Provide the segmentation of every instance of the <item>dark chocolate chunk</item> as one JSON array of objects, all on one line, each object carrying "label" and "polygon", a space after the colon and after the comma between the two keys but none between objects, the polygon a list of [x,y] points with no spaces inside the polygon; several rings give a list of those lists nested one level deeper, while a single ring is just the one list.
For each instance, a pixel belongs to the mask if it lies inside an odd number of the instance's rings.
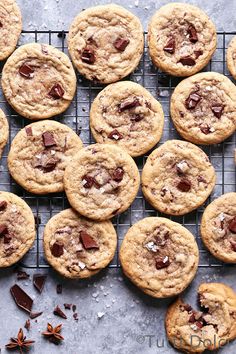
[{"label": "dark chocolate chunk", "polygon": [[27,319],[24,326],[28,331],[30,328],[31,322],[30,324],[30,319]]},{"label": "dark chocolate chunk", "polygon": [[189,323],[194,323],[196,321],[195,316],[195,315],[196,314],[192,313],[189,318]]},{"label": "dark chocolate chunk", "polygon": [[[89,189],[93,187],[94,185],[97,189],[98,188],[100,187],[98,183],[95,179],[94,177],[88,175],[84,175],[86,176],[83,176],[82,180],[84,188],[88,188]],[[85,182],[87,183],[84,183]]]},{"label": "dark chocolate chunk", "polygon": [[71,310],[72,306],[72,304],[65,303],[64,306],[65,309],[70,310]]},{"label": "dark chocolate chunk", "polygon": [[185,105],[187,109],[194,109],[198,103],[201,99],[201,97],[196,91],[192,91],[194,92],[191,92],[187,99],[185,101]]},{"label": "dark chocolate chunk", "polygon": [[52,253],[54,257],[59,257],[63,255],[64,251],[64,244],[61,242],[60,241],[56,241],[51,248],[51,253]]},{"label": "dark chocolate chunk", "polygon": [[41,294],[44,287],[47,277],[47,275],[39,274],[34,274],[33,279],[33,283],[36,289],[37,289]]},{"label": "dark chocolate chunk", "polygon": [[115,140],[119,140],[123,138],[123,135],[116,129],[115,129],[109,133],[108,138]]},{"label": "dark chocolate chunk", "polygon": [[57,294],[62,294],[62,284],[57,284],[56,289]]},{"label": "dark chocolate chunk", "polygon": [[192,43],[196,43],[198,40],[197,32],[195,27],[191,24],[190,24],[187,30],[188,36],[189,34],[189,39]]},{"label": "dark chocolate chunk", "polygon": [[135,114],[130,117],[131,121],[138,122],[140,121],[145,117],[141,114]]},{"label": "dark chocolate chunk", "polygon": [[5,224],[1,224],[0,227],[0,237],[6,235],[8,233],[8,229],[6,225]]},{"label": "dark chocolate chunk", "polygon": [[18,270],[17,273],[17,280],[25,280],[29,278],[30,276],[29,274],[24,271],[20,270]]},{"label": "dark chocolate chunk", "polygon": [[33,319],[34,319],[42,315],[44,313],[42,312],[34,312],[36,313],[31,312],[30,314],[30,318]]},{"label": "dark chocolate chunk", "polygon": [[223,112],[224,108],[225,107],[221,104],[213,104],[211,107],[211,109],[214,115],[218,118],[220,118]]},{"label": "dark chocolate chunk", "polygon": [[129,39],[123,38],[118,37],[113,44],[115,48],[119,51],[124,51],[129,43],[130,41]]},{"label": "dark chocolate chunk", "polygon": [[172,38],[170,38],[163,49],[165,51],[171,54],[174,54],[175,50],[175,40],[172,36]]},{"label": "dark chocolate chunk", "polygon": [[58,83],[57,83],[53,85],[48,94],[50,96],[54,99],[58,99],[62,98],[65,92],[61,85]]},{"label": "dark chocolate chunk", "polygon": [[186,310],[187,312],[191,312],[192,310],[192,306],[188,304],[184,304],[183,306],[185,311]]},{"label": "dark chocolate chunk", "polygon": [[12,239],[12,236],[8,235],[10,234],[5,234],[4,237],[4,244],[9,244]]},{"label": "dark chocolate chunk", "polygon": [[200,56],[204,53],[203,52],[202,50],[196,50],[194,51],[195,57],[197,60],[199,57]]},{"label": "dark chocolate chunk", "polygon": [[7,207],[7,202],[5,201],[0,201],[0,212],[5,210]]},{"label": "dark chocolate chunk", "polygon": [[53,134],[47,131],[42,134],[43,138],[43,142],[45,147],[51,147],[56,145],[56,142],[55,142]]},{"label": "dark chocolate chunk", "polygon": [[12,295],[17,305],[17,306],[21,308],[29,313],[31,312],[33,301],[24,291],[24,290],[20,288],[16,283],[15,285],[10,288],[11,295]]},{"label": "dark chocolate chunk", "polygon": [[112,179],[117,182],[123,181],[122,180],[124,175],[124,171],[122,167],[119,167],[115,169],[112,175]]},{"label": "dark chocolate chunk", "polygon": [[57,305],[53,312],[54,314],[55,315],[65,319],[67,319],[67,316],[65,314],[58,305]]},{"label": "dark chocolate chunk", "polygon": [[53,171],[56,167],[59,160],[57,159],[52,158],[50,159],[46,162],[46,164],[40,166],[43,170],[44,173],[47,173]]},{"label": "dark chocolate chunk", "polygon": [[76,310],[76,305],[74,303],[72,306],[72,311],[75,312]]},{"label": "dark chocolate chunk", "polygon": [[87,232],[82,230],[81,232],[80,230],[80,239],[82,243],[84,248],[87,250],[92,249],[99,249],[99,245],[97,243]]},{"label": "dark chocolate chunk", "polygon": [[232,248],[235,253],[236,251],[236,241],[230,241],[231,245]]},{"label": "dark chocolate chunk", "polygon": [[78,313],[74,313],[73,316],[74,320],[77,321],[78,321]]},{"label": "dark chocolate chunk", "polygon": [[33,136],[32,129],[32,127],[25,127],[25,129],[27,136]]},{"label": "dark chocolate chunk", "polygon": [[183,192],[188,192],[191,188],[191,183],[187,178],[183,178],[178,182],[177,187],[178,189]]},{"label": "dark chocolate chunk", "polygon": [[25,78],[29,79],[33,78],[34,69],[30,66],[26,64],[23,64],[19,69],[19,71],[20,75],[24,77]]},{"label": "dark chocolate chunk", "polygon": [[158,270],[164,268],[168,267],[170,265],[170,261],[168,256],[158,256],[158,258],[157,256],[155,260],[156,262],[156,267]]},{"label": "dark chocolate chunk", "polygon": [[207,125],[203,125],[205,126],[200,126],[200,129],[205,135],[210,134],[211,130],[210,132],[210,127]]},{"label": "dark chocolate chunk", "polygon": [[236,215],[230,222],[228,226],[229,230],[233,233],[236,233]]},{"label": "dark chocolate chunk", "polygon": [[93,49],[94,48],[86,47],[83,51],[81,55],[81,60],[86,63],[89,64],[94,64],[95,60],[96,60],[95,56],[95,53]]},{"label": "dark chocolate chunk", "polygon": [[122,112],[129,109],[134,108],[138,106],[140,106],[139,98],[135,97],[131,99],[127,99],[121,102],[118,106],[119,112]]},{"label": "dark chocolate chunk", "polygon": [[195,61],[192,57],[188,56],[187,56],[180,58],[179,62],[183,65],[186,66],[193,66],[195,65]]}]

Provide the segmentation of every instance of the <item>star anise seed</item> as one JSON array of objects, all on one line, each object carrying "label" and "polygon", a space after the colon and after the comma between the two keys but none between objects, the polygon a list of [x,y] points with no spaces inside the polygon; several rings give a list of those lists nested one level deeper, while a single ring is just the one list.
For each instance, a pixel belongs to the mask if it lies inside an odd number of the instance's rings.
[{"label": "star anise seed", "polygon": [[59,344],[61,340],[64,340],[64,338],[60,333],[62,328],[62,324],[58,325],[59,326],[53,327],[49,322],[47,325],[47,331],[43,332],[42,331],[42,336],[43,335],[47,338],[52,342],[55,344]]},{"label": "star anise seed", "polygon": [[10,341],[6,346],[5,345],[6,349],[13,350],[17,349],[19,350],[21,354],[23,353],[23,350],[27,350],[36,342],[32,340],[26,340],[26,335],[25,337],[23,331],[20,327],[20,329],[18,333],[17,338],[12,337],[10,340]]}]

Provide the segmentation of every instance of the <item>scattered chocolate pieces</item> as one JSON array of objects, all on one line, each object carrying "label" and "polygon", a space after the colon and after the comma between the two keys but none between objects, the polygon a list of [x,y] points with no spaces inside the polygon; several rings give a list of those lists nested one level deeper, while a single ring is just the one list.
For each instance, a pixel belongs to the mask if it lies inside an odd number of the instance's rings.
[{"label": "scattered chocolate pieces", "polygon": [[80,239],[83,245],[83,246],[86,250],[93,249],[99,249],[99,245],[97,243],[86,231],[80,231]]},{"label": "scattered chocolate pieces", "polygon": [[44,313],[42,312],[38,312],[32,313],[31,311],[30,316],[31,317],[29,318],[34,319],[42,315]]},{"label": "scattered chocolate pieces", "polygon": [[21,308],[27,312],[30,313],[32,308],[33,302],[29,295],[26,294],[23,289],[22,289],[16,284],[10,288],[11,295],[13,296],[15,303],[16,301],[17,306]]},{"label": "scattered chocolate pieces", "polygon": [[45,147],[51,147],[56,145],[56,144],[53,134],[47,131],[42,134],[43,139],[43,143]]},{"label": "scattered chocolate pieces", "polygon": [[211,107],[211,109],[214,115],[218,118],[220,118],[223,112],[224,108],[225,107],[221,104],[213,104]]},{"label": "scattered chocolate pieces", "polygon": [[95,60],[96,60],[95,56],[95,52],[94,52],[93,48],[86,47],[83,51],[81,55],[81,60],[86,63],[89,64],[94,64]]},{"label": "scattered chocolate pieces", "polygon": [[170,261],[168,256],[163,256],[165,257],[159,256],[155,258],[156,262],[156,267],[158,270],[161,269],[168,267],[170,265]]},{"label": "scattered chocolate pieces", "polygon": [[62,284],[57,284],[56,289],[57,294],[62,294]]},{"label": "scattered chocolate pieces", "polygon": [[5,210],[7,207],[7,202],[5,201],[0,201],[0,212]]},{"label": "scattered chocolate pieces", "polygon": [[185,105],[187,109],[191,109],[190,110],[195,108],[198,103],[201,99],[201,97],[196,91],[192,91],[194,92],[191,92],[187,99],[185,101]]},{"label": "scattered chocolate pieces", "polygon": [[24,326],[27,330],[29,330],[31,325],[30,319],[27,319]]},{"label": "scattered chocolate pieces", "polygon": [[30,276],[29,274],[24,271],[20,270],[18,270],[17,273],[17,280],[27,280]]},{"label": "scattered chocolate pieces", "polygon": [[47,331],[42,332],[42,335],[49,339],[49,340],[55,344],[59,344],[62,340],[64,340],[63,336],[60,333],[62,328],[62,324],[59,325],[55,327],[51,327],[53,326],[49,323],[47,325]]},{"label": "scattered chocolate pieces", "polygon": [[32,129],[32,127],[25,127],[26,135],[29,136],[33,136]]},{"label": "scattered chocolate pieces", "polygon": [[54,314],[55,315],[60,317],[64,319],[67,319],[67,316],[65,314],[58,305],[57,305],[53,312]]},{"label": "scattered chocolate pieces", "polygon": [[180,58],[179,62],[183,65],[186,66],[193,66],[195,65],[195,61],[192,57],[188,56],[187,56]]},{"label": "scattered chocolate pieces", "polygon": [[236,233],[236,215],[230,222],[228,226],[229,230],[233,233]]},{"label": "scattered chocolate pieces", "polygon": [[50,96],[54,99],[59,99],[63,97],[65,92],[61,85],[58,83],[57,83],[53,85],[48,94]]},{"label": "scattered chocolate pieces", "polygon": [[172,38],[170,38],[163,49],[165,51],[171,54],[174,54],[175,50],[175,40],[172,36]]},{"label": "scattered chocolate pieces", "polygon": [[122,180],[124,175],[124,171],[122,167],[117,167],[114,171],[112,175],[112,179],[117,182],[123,181]]},{"label": "scattered chocolate pieces", "polygon": [[177,187],[178,189],[183,192],[188,192],[191,188],[191,183],[187,178],[183,178],[178,182]]},{"label": "scattered chocolate pieces", "polygon": [[5,344],[6,349],[13,350],[17,349],[21,352],[19,353],[23,353],[24,350],[27,350],[36,342],[32,340],[26,340],[26,336],[24,334],[22,329],[20,328],[19,332],[18,333],[17,338],[12,337],[10,341],[6,346]]},{"label": "scattered chocolate pieces", "polygon": [[90,189],[91,188],[94,186],[97,188],[99,188],[100,187],[97,181],[91,176],[85,175],[84,177],[83,175],[82,181],[83,187],[86,188]]},{"label": "scattered chocolate pieces", "polygon": [[131,99],[127,99],[121,102],[118,106],[119,112],[122,112],[129,109],[134,108],[138,106],[140,106],[139,98],[135,97]]},{"label": "scattered chocolate pieces", "polygon": [[58,241],[57,241],[52,245],[51,249],[51,253],[52,253],[54,257],[59,257],[63,255],[64,251],[64,244],[62,242]]},{"label": "scattered chocolate pieces", "polygon": [[115,48],[119,51],[122,51],[123,52],[126,48],[130,41],[129,39],[122,38],[118,37],[113,44]]},{"label": "scattered chocolate pieces", "polygon": [[40,293],[42,293],[42,291],[44,287],[47,277],[47,275],[39,274],[34,274],[33,279],[33,284],[35,287],[39,292]]},{"label": "scattered chocolate pieces", "polygon": [[115,129],[109,133],[108,138],[115,140],[119,140],[123,138],[123,135],[116,129]]},{"label": "scattered chocolate pieces", "polygon": [[23,64],[19,69],[19,74],[23,77],[29,79],[33,78],[34,74],[34,70],[31,66],[27,64]]},{"label": "scattered chocolate pieces", "polygon": [[196,43],[198,40],[197,32],[195,27],[193,26],[195,25],[190,24],[187,30],[188,36],[189,34],[189,39],[192,43]]}]

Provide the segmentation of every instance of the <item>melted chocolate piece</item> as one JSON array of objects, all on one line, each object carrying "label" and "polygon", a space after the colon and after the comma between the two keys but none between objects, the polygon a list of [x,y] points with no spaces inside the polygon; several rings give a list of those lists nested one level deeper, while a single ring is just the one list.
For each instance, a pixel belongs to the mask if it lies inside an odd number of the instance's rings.
[{"label": "melted chocolate piece", "polygon": [[123,38],[118,37],[113,44],[115,48],[119,51],[122,51],[123,52],[126,48],[130,41],[129,39]]},{"label": "melted chocolate piece", "polygon": [[33,78],[34,69],[30,66],[26,64],[23,64],[19,69],[19,74],[23,77],[29,79]]},{"label": "melted chocolate piece", "polygon": [[194,51],[195,57],[197,60],[199,57],[200,56],[204,53],[203,52],[202,50],[196,50]]},{"label": "melted chocolate piece", "polygon": [[197,32],[195,27],[191,24],[190,24],[187,30],[188,36],[189,34],[189,39],[192,43],[196,43],[198,40]]},{"label": "melted chocolate piece", "polygon": [[211,133],[210,128],[210,127],[206,125],[204,126],[200,126],[200,130],[206,135]]},{"label": "melted chocolate piece", "polygon": [[236,233],[236,215],[230,222],[228,226],[229,230],[233,233]]},{"label": "melted chocolate piece", "polygon": [[198,91],[193,91],[193,93],[192,91],[186,100],[185,99],[185,104],[186,108],[190,110],[195,108],[198,103],[201,99],[201,96],[196,92]]},{"label": "melted chocolate piece", "polygon": [[138,98],[136,97],[132,98],[134,99],[127,99],[123,101],[118,105],[119,111],[119,112],[123,112],[124,111],[135,107],[140,106],[140,103]]},{"label": "melted chocolate piece", "polygon": [[113,130],[113,131],[109,133],[108,138],[115,140],[119,140],[123,138],[123,135],[116,129]]},{"label": "melted chocolate piece", "polygon": [[30,314],[30,318],[33,319],[34,319],[42,315],[44,313],[42,312],[34,312],[36,313],[31,312]]},{"label": "melted chocolate piece", "polygon": [[172,38],[170,38],[163,49],[165,51],[171,54],[174,54],[175,50],[175,40],[172,36]]},{"label": "melted chocolate piece", "polygon": [[191,188],[191,183],[187,178],[183,178],[178,182],[177,187],[178,189],[183,192],[188,192]]},{"label": "melted chocolate piece", "polygon": [[221,104],[213,104],[211,107],[211,109],[214,115],[218,118],[220,118],[223,112],[224,108],[225,107]]},{"label": "melted chocolate piece", "polygon": [[170,264],[169,257],[167,256],[161,257],[163,256],[159,256],[155,258],[156,262],[156,269],[160,270],[161,269],[168,267]]},{"label": "melted chocolate piece", "polygon": [[139,114],[135,114],[130,117],[131,121],[136,122],[142,121],[141,120],[145,117],[143,115]]},{"label": "melted chocolate piece", "polygon": [[53,256],[58,258],[59,257],[63,255],[64,251],[64,244],[62,242],[58,241],[56,241],[51,248],[51,252],[53,255]]},{"label": "melted chocolate piece", "polygon": [[96,60],[95,55],[95,53],[93,49],[88,47],[85,47],[81,55],[81,60],[86,63],[89,64],[94,64],[95,60]]},{"label": "melted chocolate piece", "polygon": [[15,285],[10,288],[11,295],[12,295],[18,307],[22,308],[24,310],[29,313],[31,312],[33,301],[24,291],[24,290],[20,288],[16,283]]},{"label": "melted chocolate piece", "polygon": [[0,201],[0,212],[5,210],[7,207],[7,202],[5,201]]},{"label": "melted chocolate piece", "polygon": [[53,312],[54,314],[55,315],[64,319],[67,319],[67,316],[65,314],[58,305],[57,305]]},{"label": "melted chocolate piece", "polygon": [[32,127],[25,127],[26,135],[29,136],[33,136],[32,129]]},{"label": "melted chocolate piece", "polygon": [[56,142],[55,142],[53,134],[47,131],[42,134],[43,139],[43,143],[45,147],[49,147],[56,146]]},{"label": "melted chocolate piece", "polygon": [[57,83],[53,85],[48,94],[50,96],[54,99],[59,99],[63,97],[65,92],[61,85],[58,83]]},{"label": "melted chocolate piece", "polygon": [[188,56],[187,56],[180,58],[179,62],[183,65],[186,66],[193,66],[195,65],[195,61],[192,57]]},{"label": "melted chocolate piece", "polygon": [[122,167],[117,167],[119,168],[116,168],[112,175],[112,179],[117,182],[123,181],[122,180],[124,175],[124,171]]},{"label": "melted chocolate piece", "polygon": [[46,173],[53,171],[56,167],[57,163],[59,160],[56,160],[52,158],[53,159],[48,160],[46,164],[42,166],[43,165],[39,166],[42,167],[42,168],[45,174]]},{"label": "melted chocolate piece", "polygon": [[35,287],[39,292],[40,293],[42,293],[42,291],[44,287],[47,277],[46,275],[40,274],[35,274],[33,277],[33,284]]},{"label": "melted chocolate piece", "polygon": [[85,231],[80,231],[80,239],[84,248],[87,250],[94,249],[99,249],[99,247],[96,241]]},{"label": "melted chocolate piece", "polygon": [[83,183],[83,187],[86,188],[90,189],[91,188],[94,186],[97,188],[99,188],[100,187],[98,183],[95,179],[94,177],[88,175],[84,175],[86,176],[83,176],[82,181],[86,181],[86,183]]}]

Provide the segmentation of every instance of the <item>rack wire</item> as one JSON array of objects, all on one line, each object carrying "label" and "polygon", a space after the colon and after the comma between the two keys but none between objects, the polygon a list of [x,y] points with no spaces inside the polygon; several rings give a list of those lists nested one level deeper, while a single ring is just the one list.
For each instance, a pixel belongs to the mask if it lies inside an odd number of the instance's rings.
[{"label": "rack wire", "polygon": [[[9,141],[2,158],[0,168],[0,190],[9,191],[18,195],[24,199],[32,209],[35,216],[37,228],[37,236],[35,244],[21,262],[21,266],[27,268],[48,268],[43,253],[42,238],[44,226],[51,217],[69,206],[67,199],[64,193],[41,196],[30,194],[18,185],[10,176],[7,169],[7,157],[12,139],[21,128],[31,122],[21,117],[7,104],[0,90],[0,107],[5,111],[9,121],[10,130]],[[203,246],[199,232],[201,217],[205,206],[223,193],[235,191],[236,181],[236,174],[234,160],[234,152],[236,145],[236,139],[235,134],[222,143],[209,146],[200,146],[209,157],[217,173],[217,181],[215,189],[206,203],[195,211],[180,217],[168,217],[183,225],[195,235],[200,251],[200,262],[199,267],[222,267],[223,264],[210,255],[208,251]],[[169,103],[172,92],[181,79],[170,76],[154,67],[149,57],[146,39],[147,35],[145,32],[145,45],[144,54],[138,68],[127,78],[140,84],[150,91],[153,96],[159,100],[162,105],[165,115],[165,123],[163,135],[159,145],[170,139],[182,139],[175,130],[169,115]],[[55,118],[57,120],[71,127],[81,138],[85,145],[94,143],[89,126],[89,111],[93,100],[103,87],[94,82],[90,82],[77,73],[77,90],[72,104],[64,114]],[[113,222],[118,234],[118,250],[109,267],[116,268],[120,267],[118,253],[120,244],[129,227],[144,217],[162,215],[152,208],[144,198],[140,190],[134,202],[126,212],[114,218]],[[66,39],[68,31],[53,31],[36,30],[32,31],[23,31],[18,45],[33,42],[37,42],[50,44],[68,54]],[[226,50],[229,42],[236,32],[218,32],[218,46],[212,59],[204,71],[216,71],[232,78],[227,70],[226,63]],[[135,160],[141,172],[147,157],[146,155]]]}]

